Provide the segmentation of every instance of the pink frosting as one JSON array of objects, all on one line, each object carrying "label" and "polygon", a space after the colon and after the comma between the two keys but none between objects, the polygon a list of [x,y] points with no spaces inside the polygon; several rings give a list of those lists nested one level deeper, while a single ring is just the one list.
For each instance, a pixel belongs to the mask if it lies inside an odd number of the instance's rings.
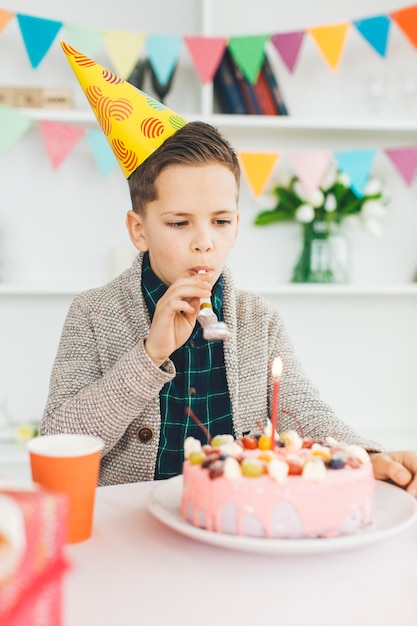
[{"label": "pink frosting", "polygon": [[327,469],[325,478],[320,481],[311,481],[291,475],[282,483],[275,482],[267,475],[255,478],[242,476],[232,481],[222,476],[210,480],[208,470],[185,461],[183,470],[184,482],[181,507],[181,516],[194,525],[213,531],[241,535],[283,538],[308,537],[330,537],[352,532],[371,523],[374,515],[374,479],[372,465],[368,463],[354,469],[350,467],[335,470]]}]

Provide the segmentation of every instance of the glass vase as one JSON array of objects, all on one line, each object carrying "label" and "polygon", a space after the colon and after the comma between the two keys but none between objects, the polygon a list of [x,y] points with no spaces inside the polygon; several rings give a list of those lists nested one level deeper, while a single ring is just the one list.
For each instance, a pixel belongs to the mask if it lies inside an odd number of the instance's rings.
[{"label": "glass vase", "polygon": [[294,268],[291,282],[296,283],[345,283],[349,280],[347,247],[346,242],[337,225],[327,223],[323,221],[315,221],[303,225],[302,240],[302,249]]}]

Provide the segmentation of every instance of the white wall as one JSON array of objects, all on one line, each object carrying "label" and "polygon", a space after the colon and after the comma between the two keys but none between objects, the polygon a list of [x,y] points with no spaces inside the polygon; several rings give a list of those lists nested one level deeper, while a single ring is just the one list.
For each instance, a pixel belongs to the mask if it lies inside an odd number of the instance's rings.
[{"label": "white wall", "polygon": [[[129,206],[127,185],[117,168],[106,180],[99,175],[86,142],[81,142],[58,171],[52,172],[36,124],[16,146],[0,159],[0,270],[3,280],[10,283],[74,285],[75,290],[106,283],[109,275],[109,257],[112,246],[129,245],[123,217]],[[298,352],[311,375],[340,414],[364,432],[381,438],[387,445],[417,443],[417,429],[414,418],[417,396],[413,378],[416,370],[416,297],[281,296],[273,298],[285,317]],[[406,95],[406,86],[412,84],[417,54],[394,27],[387,59],[382,61],[354,31],[350,32],[339,71],[331,73],[308,37],[304,43],[296,72],[290,75],[276,54],[274,60],[290,110],[295,116],[415,118],[417,111],[417,88]],[[0,398],[6,398],[11,412],[18,420],[40,417],[46,399],[49,374],[70,297],[29,296],[0,296]],[[382,240],[373,240],[361,232],[349,234],[353,282],[365,284],[409,282],[417,268],[417,235],[416,184],[408,189],[381,154],[375,164],[374,172],[385,180],[392,200]],[[365,17],[404,6],[399,0],[333,1],[296,0],[292,2],[212,0],[213,20],[209,32],[222,35],[283,31]],[[198,0],[143,2],[118,1],[116,14],[114,4],[80,2],[52,4],[37,0],[8,2],[8,10],[104,28],[197,35],[202,29],[202,11]],[[242,220],[240,240],[229,261],[239,285],[265,286],[287,282],[297,253],[297,228],[292,225],[257,229],[251,224],[263,201],[253,199],[243,181],[241,202]],[[17,28],[11,23],[0,37],[0,83],[22,85],[72,85],[77,106],[87,106],[57,42],[37,71],[30,68]],[[285,168],[285,151],[294,148],[325,147],[336,148],[417,145],[417,134],[381,135],[259,131],[248,135],[236,130],[227,133],[238,149],[282,149]],[[199,104],[198,82],[184,51],[175,87],[167,103],[183,114],[194,114]],[[384,98],[372,98],[372,89],[383,88]],[[96,58],[105,65],[110,63],[103,49]]]}]

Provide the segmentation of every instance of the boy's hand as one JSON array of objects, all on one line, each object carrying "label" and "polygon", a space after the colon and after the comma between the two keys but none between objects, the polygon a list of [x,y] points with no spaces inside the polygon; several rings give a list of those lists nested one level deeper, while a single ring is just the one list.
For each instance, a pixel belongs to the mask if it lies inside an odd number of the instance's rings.
[{"label": "boy's hand", "polygon": [[377,453],[370,454],[374,470],[375,478],[381,480],[389,479],[400,486],[406,488],[406,491],[417,498],[417,451],[395,451],[397,452]]},{"label": "boy's hand", "polygon": [[178,279],[170,286],[164,295],[157,303],[149,334],[145,343],[145,349],[152,360],[159,366],[177,349],[187,341],[193,331],[200,308],[200,299],[211,297],[211,284],[200,276],[195,276]]}]

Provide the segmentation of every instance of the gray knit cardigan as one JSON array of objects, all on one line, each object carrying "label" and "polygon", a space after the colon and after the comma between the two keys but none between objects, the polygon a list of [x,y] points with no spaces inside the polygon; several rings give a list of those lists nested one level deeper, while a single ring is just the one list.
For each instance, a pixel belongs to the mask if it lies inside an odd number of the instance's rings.
[{"label": "gray knit cardigan", "polygon": [[[160,433],[160,411],[159,394],[163,386],[175,376],[175,368],[169,358],[161,368],[156,366],[145,351],[144,341],[149,331],[150,320],[141,289],[142,254],[139,254],[131,267],[107,285],[84,292],[74,299],[66,319],[51,377],[49,395],[41,426],[41,434],[68,433],[87,433],[101,437],[105,443],[101,464],[99,485],[153,480]],[[274,306],[259,296],[234,288],[230,272],[225,268],[223,274],[224,297],[223,304],[224,319],[232,331],[232,338],[224,342],[224,355],[233,416],[234,430],[237,437],[248,431],[257,430],[259,423],[265,424],[270,411],[272,361],[278,355],[283,359],[284,367],[280,389],[280,430],[298,429],[296,421],[284,409],[295,415],[306,435],[320,439],[328,435],[350,443],[357,443],[369,449],[380,450],[378,444],[363,439],[348,426],[337,418],[331,408],[322,401],[317,390],[308,379],[295,355],[282,319]],[[147,443],[141,442],[137,435],[140,427],[149,426],[156,435]]]}]

